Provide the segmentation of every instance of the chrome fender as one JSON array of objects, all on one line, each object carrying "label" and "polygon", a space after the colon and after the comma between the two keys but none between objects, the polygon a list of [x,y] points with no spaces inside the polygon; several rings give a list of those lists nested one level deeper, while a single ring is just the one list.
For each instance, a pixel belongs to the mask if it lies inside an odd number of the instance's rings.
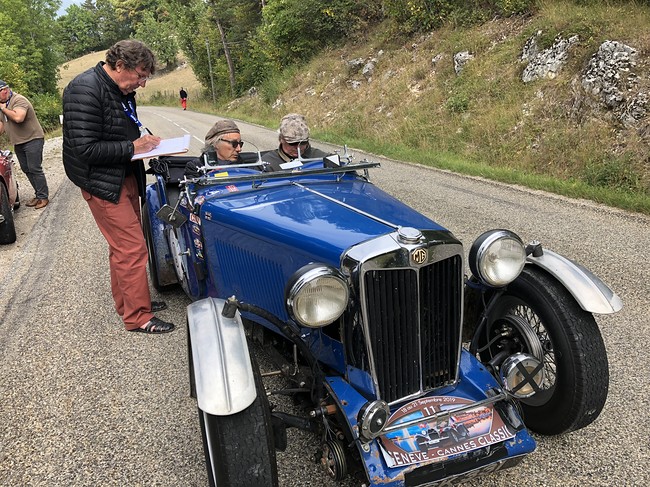
[{"label": "chrome fender", "polygon": [[532,264],[540,267],[555,277],[573,296],[581,307],[586,311],[599,314],[609,314],[619,311],[623,306],[622,300],[602,281],[594,274],[583,266],[547,249],[543,249],[543,255],[536,257],[529,255],[527,259],[527,264]]},{"label": "chrome fender", "polygon": [[246,337],[239,312],[232,319],[222,316],[221,311],[225,301],[217,298],[205,298],[189,305],[187,309],[189,335],[190,339],[198,405],[201,410],[209,414],[221,416],[232,415],[245,409],[252,404],[256,397],[256,390]]}]

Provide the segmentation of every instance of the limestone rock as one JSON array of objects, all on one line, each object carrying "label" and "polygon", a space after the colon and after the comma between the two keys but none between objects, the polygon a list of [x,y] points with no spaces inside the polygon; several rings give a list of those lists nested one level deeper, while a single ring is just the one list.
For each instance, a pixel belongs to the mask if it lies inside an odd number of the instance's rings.
[{"label": "limestone rock", "polygon": [[[567,39],[558,36],[551,47],[535,54],[527,65],[522,74],[522,82],[527,83],[539,79],[551,79],[555,78],[560,70],[566,63],[568,59],[568,54],[571,47],[579,41],[578,36],[573,36]],[[540,34],[538,30],[538,33],[526,43],[527,52],[522,54],[521,59],[530,57],[531,53],[536,50],[536,39]]]},{"label": "limestone rock", "polygon": [[461,72],[465,65],[469,61],[475,57],[467,51],[462,51],[454,54],[454,68],[457,75]]}]

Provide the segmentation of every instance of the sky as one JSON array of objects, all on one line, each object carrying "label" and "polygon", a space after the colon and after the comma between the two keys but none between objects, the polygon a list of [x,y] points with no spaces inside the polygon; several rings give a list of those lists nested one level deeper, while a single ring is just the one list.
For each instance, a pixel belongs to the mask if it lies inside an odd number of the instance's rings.
[{"label": "sky", "polygon": [[64,14],[67,7],[73,4],[81,4],[83,0],[62,0],[61,2],[61,6],[57,13],[59,16]]}]

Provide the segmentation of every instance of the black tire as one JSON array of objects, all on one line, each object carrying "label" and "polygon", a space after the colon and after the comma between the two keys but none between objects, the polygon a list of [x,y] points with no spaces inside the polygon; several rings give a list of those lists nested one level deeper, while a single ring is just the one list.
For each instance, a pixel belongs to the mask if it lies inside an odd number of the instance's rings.
[{"label": "black tire", "polygon": [[[541,391],[529,398],[520,400],[525,424],[530,429],[543,435],[554,435],[579,429],[586,426],[595,420],[603,409],[608,394],[609,374],[606,352],[602,337],[592,314],[583,310],[561,283],[540,269],[527,266],[516,280],[509,285],[505,293],[499,298],[488,319],[488,331],[490,340],[502,332],[508,331],[507,348],[511,352],[519,351],[543,356],[537,358],[543,360],[545,376]],[[480,355],[482,360],[487,360],[503,349],[504,340],[498,340]]]},{"label": "black tire", "polygon": [[1,181],[0,184],[0,213],[4,219],[0,224],[0,244],[13,244],[16,240],[16,234],[13,216],[13,211],[10,204],[7,189]]},{"label": "black tire", "polygon": [[159,292],[163,292],[168,291],[176,287],[176,284],[162,285],[159,277],[156,256],[151,227],[151,220],[146,205],[143,205],[141,209],[143,232],[148,252],[148,259],[149,271],[153,287]]},{"label": "black tire", "polygon": [[277,465],[269,405],[259,369],[251,351],[251,359],[257,392],[256,400],[245,410],[233,415],[225,416],[215,416],[198,409],[209,484],[212,487],[251,486],[261,487],[278,485]]}]

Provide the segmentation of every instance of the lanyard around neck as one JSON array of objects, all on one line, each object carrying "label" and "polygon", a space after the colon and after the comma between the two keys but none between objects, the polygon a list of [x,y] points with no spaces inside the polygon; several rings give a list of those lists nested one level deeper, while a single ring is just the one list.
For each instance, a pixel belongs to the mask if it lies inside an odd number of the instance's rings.
[{"label": "lanyard around neck", "polygon": [[128,100],[126,104],[123,101],[122,104],[125,114],[135,123],[139,130],[141,136],[149,133],[149,132],[138,119],[135,113],[135,110],[130,100]]}]

